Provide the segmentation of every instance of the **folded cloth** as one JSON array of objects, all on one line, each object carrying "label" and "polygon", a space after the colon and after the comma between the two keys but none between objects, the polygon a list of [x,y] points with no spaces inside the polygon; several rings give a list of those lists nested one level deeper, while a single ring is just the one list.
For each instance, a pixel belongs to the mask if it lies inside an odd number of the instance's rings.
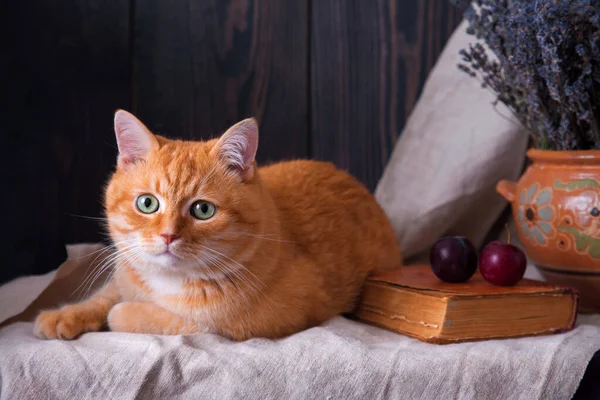
[{"label": "folded cloth", "polygon": [[[106,332],[88,333],[73,341],[45,341],[34,338],[31,320],[38,310],[64,302],[98,267],[89,267],[99,246],[78,245],[69,247],[70,259],[53,275],[24,278],[0,287],[0,302],[2,308],[19,314],[0,330],[0,398],[5,399],[126,399],[130,398],[227,399],[247,398],[252,399],[369,399],[373,398],[448,399],[498,398],[505,399],[570,399],[575,392],[590,358],[600,346],[600,316],[580,316],[576,329],[568,333],[550,336],[444,345],[427,344],[398,334],[337,316],[323,325],[280,340],[253,339],[237,343],[209,333],[183,336],[163,336]],[[44,281],[49,284],[28,308],[28,299],[20,300],[24,287],[39,288]]]},{"label": "folded cloth", "polygon": [[426,82],[420,98],[408,120],[375,191],[375,196],[391,220],[406,258],[419,258],[442,235],[460,234],[466,236],[477,246],[481,245],[486,235],[508,203],[494,189],[501,179],[517,180],[524,164],[528,137],[507,108],[500,104],[493,106],[495,97],[490,91],[482,89],[480,82],[459,71],[457,65],[460,61],[459,50],[467,47],[475,38],[466,33],[466,22],[462,22],[450,38]]}]

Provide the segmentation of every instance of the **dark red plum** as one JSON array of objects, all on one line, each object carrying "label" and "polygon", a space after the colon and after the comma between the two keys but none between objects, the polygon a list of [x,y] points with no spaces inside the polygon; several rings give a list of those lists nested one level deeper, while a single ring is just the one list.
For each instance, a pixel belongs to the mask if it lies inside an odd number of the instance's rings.
[{"label": "dark red plum", "polygon": [[439,240],[434,244],[430,252],[430,265],[435,275],[442,281],[452,283],[460,283],[468,281],[473,275],[477,269],[478,262],[477,251],[471,242],[465,236],[456,236],[454,237],[446,237]]},{"label": "dark red plum", "polygon": [[480,258],[480,273],[485,280],[494,285],[501,286],[512,286],[516,284],[523,278],[527,265],[527,258],[524,252],[517,247],[513,245],[496,241],[488,244],[481,253]]}]

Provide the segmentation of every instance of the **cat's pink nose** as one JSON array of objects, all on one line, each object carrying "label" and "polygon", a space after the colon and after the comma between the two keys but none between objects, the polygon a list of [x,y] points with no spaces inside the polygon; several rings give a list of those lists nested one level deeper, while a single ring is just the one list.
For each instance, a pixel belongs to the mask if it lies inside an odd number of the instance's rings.
[{"label": "cat's pink nose", "polygon": [[179,235],[171,234],[160,234],[160,235],[163,239],[166,245],[168,245],[180,237]]}]

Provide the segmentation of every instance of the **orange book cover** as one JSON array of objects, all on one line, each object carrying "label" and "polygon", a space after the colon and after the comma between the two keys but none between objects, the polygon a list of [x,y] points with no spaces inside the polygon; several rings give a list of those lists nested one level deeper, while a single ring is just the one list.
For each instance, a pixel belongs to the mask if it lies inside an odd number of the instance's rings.
[{"label": "orange book cover", "polygon": [[368,278],[354,316],[362,321],[433,343],[448,343],[477,340],[506,338],[557,333],[571,330],[574,326],[577,314],[578,294],[573,288],[556,286],[537,281],[524,279],[514,286],[508,287],[490,285],[478,272],[466,283],[448,283],[440,281],[433,273],[428,265],[404,266],[396,271]]}]

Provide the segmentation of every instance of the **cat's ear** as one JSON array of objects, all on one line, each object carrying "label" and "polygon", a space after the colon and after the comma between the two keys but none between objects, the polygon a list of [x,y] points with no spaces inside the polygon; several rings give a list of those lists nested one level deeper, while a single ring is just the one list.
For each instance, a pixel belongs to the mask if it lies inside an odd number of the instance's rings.
[{"label": "cat's ear", "polygon": [[114,128],[116,136],[119,153],[118,160],[118,166],[123,167],[145,158],[148,152],[158,147],[158,143],[156,139],[144,124],[129,112],[123,110],[119,110],[115,112],[114,121]]},{"label": "cat's ear", "polygon": [[257,122],[253,117],[242,121],[234,125],[225,132],[211,151],[216,154],[218,158],[233,170],[238,171],[243,180],[249,180],[254,176],[255,160],[258,144],[258,126]]}]

